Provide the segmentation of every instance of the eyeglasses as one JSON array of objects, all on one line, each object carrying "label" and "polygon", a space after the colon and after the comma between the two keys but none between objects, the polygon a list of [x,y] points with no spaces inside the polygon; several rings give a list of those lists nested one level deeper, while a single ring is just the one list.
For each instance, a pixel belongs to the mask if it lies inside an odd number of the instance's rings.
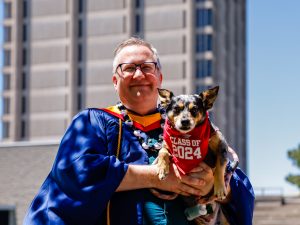
[{"label": "eyeglasses", "polygon": [[[135,73],[138,67],[139,67],[143,74],[144,73],[146,75],[152,75],[154,74],[157,67],[157,62],[145,62],[140,64],[130,63],[122,63],[117,66],[116,71],[120,76],[125,77],[133,76]],[[122,74],[119,74],[117,70],[120,68]]]}]

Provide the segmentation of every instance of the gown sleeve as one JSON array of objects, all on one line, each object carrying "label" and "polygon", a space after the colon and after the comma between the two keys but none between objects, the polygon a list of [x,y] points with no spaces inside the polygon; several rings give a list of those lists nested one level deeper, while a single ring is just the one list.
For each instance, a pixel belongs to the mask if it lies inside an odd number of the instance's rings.
[{"label": "gown sleeve", "polygon": [[[117,120],[107,121],[103,112],[89,109],[82,112],[76,116],[64,136],[59,147],[57,155],[51,171],[37,196],[33,201],[26,219],[30,225],[50,224],[63,225],[75,225],[79,224],[92,225],[97,224],[102,213],[106,207],[109,200],[121,182],[129,166],[112,155],[107,154],[113,151],[117,144],[111,144],[110,137],[114,138],[118,136],[118,130],[116,131],[113,126],[115,124],[117,129]],[[111,124],[112,128],[107,127]]]},{"label": "gown sleeve", "polygon": [[253,214],[255,197],[253,189],[251,184],[247,176],[243,173],[241,169],[237,168],[230,180],[231,196],[231,200],[229,203],[222,205],[223,211],[229,221],[231,225],[241,225],[239,224],[248,225],[252,225]]}]

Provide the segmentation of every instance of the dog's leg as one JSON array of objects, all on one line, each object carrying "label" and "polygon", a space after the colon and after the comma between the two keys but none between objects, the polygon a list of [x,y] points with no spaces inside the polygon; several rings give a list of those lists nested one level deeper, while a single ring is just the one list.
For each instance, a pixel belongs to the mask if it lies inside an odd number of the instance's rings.
[{"label": "dog's leg", "polygon": [[216,133],[210,138],[209,145],[210,149],[212,149],[215,153],[217,158],[216,161],[216,166],[214,176],[214,196],[215,196],[220,200],[222,200],[226,198],[227,192],[225,184],[224,178],[226,167],[228,161],[227,154],[228,150],[228,146],[224,138],[221,133],[222,132],[216,131]]},{"label": "dog's leg", "polygon": [[215,174],[214,183],[215,181],[214,188],[214,194],[218,199],[223,200],[226,198],[227,192],[225,184],[224,177],[226,169],[227,161],[228,163],[227,155],[228,149],[227,151],[228,146],[222,142],[221,142],[219,146],[219,152],[217,155],[216,167]]},{"label": "dog's leg", "polygon": [[165,143],[163,143],[163,146],[161,150],[160,150],[157,158],[158,174],[159,179],[162,180],[167,176],[169,172],[170,160],[170,156],[171,156],[167,148]]}]

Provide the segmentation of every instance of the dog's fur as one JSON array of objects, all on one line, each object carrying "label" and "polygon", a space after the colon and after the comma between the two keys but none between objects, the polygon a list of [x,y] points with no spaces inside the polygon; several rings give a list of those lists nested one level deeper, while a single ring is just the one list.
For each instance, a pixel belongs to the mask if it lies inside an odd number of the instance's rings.
[{"label": "dog's fur", "polygon": [[[175,96],[171,91],[164,89],[158,89],[161,105],[165,108],[167,116],[172,128],[182,133],[187,133],[191,131],[205,120],[207,110],[211,109],[217,97],[219,86],[204,91],[198,95],[183,95]],[[217,199],[222,200],[226,198],[227,193],[225,185],[224,176],[228,159],[227,154],[228,150],[228,146],[221,132],[215,129],[215,127],[210,121],[210,136],[208,144],[209,150],[213,152],[215,157],[214,184],[214,195]],[[169,166],[172,156],[165,141],[164,140],[162,148],[159,152],[157,162],[159,179],[164,179],[169,172]]]}]

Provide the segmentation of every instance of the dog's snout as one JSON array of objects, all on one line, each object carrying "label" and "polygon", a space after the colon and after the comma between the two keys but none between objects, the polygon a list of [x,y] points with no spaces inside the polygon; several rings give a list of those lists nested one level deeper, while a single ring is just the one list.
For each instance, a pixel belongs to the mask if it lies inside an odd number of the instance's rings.
[{"label": "dog's snout", "polygon": [[181,122],[182,126],[189,126],[190,124],[190,120],[188,119],[182,119]]}]

